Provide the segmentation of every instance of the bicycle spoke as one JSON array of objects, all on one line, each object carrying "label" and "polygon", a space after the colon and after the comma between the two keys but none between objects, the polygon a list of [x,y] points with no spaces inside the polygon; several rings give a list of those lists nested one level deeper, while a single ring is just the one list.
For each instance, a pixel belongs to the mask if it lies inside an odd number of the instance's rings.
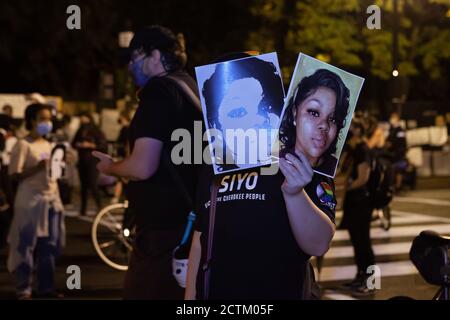
[{"label": "bicycle spoke", "polygon": [[111,214],[111,212],[106,212],[108,213],[104,216],[108,216],[110,218],[110,222],[112,219],[112,223],[116,229],[120,229],[121,228],[121,224],[117,222],[116,218],[114,218]]},{"label": "bicycle spoke", "polygon": [[[110,251],[110,256],[114,258],[117,262],[116,263],[122,264],[123,256],[123,254],[121,258],[120,250],[120,246],[117,245],[109,247]],[[117,254],[118,253],[120,254]]]},{"label": "bicycle spoke", "polygon": [[107,242],[106,242],[99,245],[99,247],[103,249],[104,248],[106,248],[112,246],[115,242],[115,240]]},{"label": "bicycle spoke", "polygon": [[[105,227],[115,234],[121,229],[121,225],[119,223],[118,224],[116,219],[112,217],[110,213],[109,212],[105,214],[99,222],[99,225],[101,225]],[[103,218],[107,219],[110,221],[103,221]]]}]

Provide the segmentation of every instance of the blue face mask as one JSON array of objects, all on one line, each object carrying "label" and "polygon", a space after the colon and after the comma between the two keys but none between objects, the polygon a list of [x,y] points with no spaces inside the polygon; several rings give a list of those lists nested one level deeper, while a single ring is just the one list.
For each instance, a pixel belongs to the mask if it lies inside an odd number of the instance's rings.
[{"label": "blue face mask", "polygon": [[48,121],[46,121],[38,123],[36,132],[37,130],[38,135],[43,136],[45,136],[52,132],[53,127],[52,126],[52,122]]},{"label": "blue face mask", "polygon": [[138,60],[133,62],[130,67],[130,71],[133,75],[135,84],[139,87],[143,87],[147,82],[150,78],[148,75],[144,74],[143,69],[144,60],[146,56]]}]

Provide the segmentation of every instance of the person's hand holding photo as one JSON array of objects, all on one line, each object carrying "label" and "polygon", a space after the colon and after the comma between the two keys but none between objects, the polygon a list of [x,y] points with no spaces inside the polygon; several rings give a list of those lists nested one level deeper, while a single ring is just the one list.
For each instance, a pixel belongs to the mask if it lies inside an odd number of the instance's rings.
[{"label": "person's hand holding photo", "polygon": [[305,155],[301,152],[296,152],[299,158],[296,156],[289,153],[284,158],[280,158],[279,166],[281,171],[285,177],[285,180],[281,187],[284,194],[294,195],[302,191],[305,186],[309,184],[312,180],[314,172],[308,160]]}]

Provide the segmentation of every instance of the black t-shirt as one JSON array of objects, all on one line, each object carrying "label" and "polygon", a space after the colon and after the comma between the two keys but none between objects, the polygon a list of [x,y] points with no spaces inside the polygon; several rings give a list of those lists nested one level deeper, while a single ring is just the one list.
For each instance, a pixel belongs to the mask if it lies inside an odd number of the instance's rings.
[{"label": "black t-shirt", "polygon": [[405,131],[402,127],[398,126],[399,127],[394,127],[389,131],[389,135],[386,141],[389,145],[388,149],[388,153],[394,163],[405,159],[406,151],[407,150],[406,135]]},{"label": "black t-shirt", "polygon": [[[356,180],[358,177],[358,166],[365,162],[370,166],[371,160],[371,154],[369,149],[366,143],[363,142],[356,145],[354,149],[350,151],[350,156],[352,157],[353,161],[351,172],[350,176],[352,180]],[[352,198],[353,200],[364,199],[369,196],[367,184],[359,188],[348,191],[346,195],[347,198]]]},{"label": "black t-shirt", "polygon": [[5,114],[0,114],[0,128],[8,131],[12,130],[13,124],[14,121],[13,121],[12,117],[9,116]]},{"label": "black t-shirt", "polygon": [[[255,169],[217,177],[219,184],[217,200],[212,254],[209,299],[299,299],[301,295],[306,263],[310,257],[300,249],[291,230],[281,188],[284,177],[281,172],[272,176],[260,175],[259,169]],[[198,215],[195,228],[201,232],[202,258],[197,279],[197,297],[202,300],[204,275],[202,267],[205,262],[208,240],[210,193],[212,171],[209,167],[202,175],[199,184],[196,211]],[[315,174],[312,181],[305,189],[312,201],[334,222],[336,205],[333,180],[324,176]]]},{"label": "black t-shirt", "polygon": [[[175,181],[168,168],[168,164],[174,167],[183,182],[186,190],[190,193],[193,200],[197,174],[194,164],[185,164],[175,165],[171,162],[167,163],[161,158],[157,171],[147,180],[130,182],[127,190],[130,207],[136,214],[137,229],[169,229],[184,225],[188,214],[191,210],[186,199],[182,195],[181,187]],[[171,141],[172,132],[179,128],[187,129],[190,133],[193,140],[194,133],[194,121],[201,121],[201,114],[180,89],[178,85],[171,80],[163,77],[156,77],[149,80],[141,92],[139,106],[131,122],[129,130],[130,148],[132,152],[136,139],[148,137],[163,141],[162,155],[165,151],[169,158],[172,149],[179,141]],[[181,79],[196,93],[196,83],[187,73],[177,71],[174,75]]]},{"label": "black t-shirt", "polygon": [[92,155],[93,148],[81,148],[77,146],[77,143],[88,142],[94,143],[96,146],[95,150],[103,152],[107,152],[107,141],[103,133],[97,125],[91,124],[84,124],[86,125],[81,125],[76,134],[72,143],[72,145],[78,152],[79,165],[84,165],[88,164],[97,163],[97,159]]},{"label": "black t-shirt", "polygon": [[117,151],[117,155],[122,158],[126,156],[126,144],[128,140],[129,142],[129,127],[127,126],[123,126],[120,131],[117,140],[118,147]]}]

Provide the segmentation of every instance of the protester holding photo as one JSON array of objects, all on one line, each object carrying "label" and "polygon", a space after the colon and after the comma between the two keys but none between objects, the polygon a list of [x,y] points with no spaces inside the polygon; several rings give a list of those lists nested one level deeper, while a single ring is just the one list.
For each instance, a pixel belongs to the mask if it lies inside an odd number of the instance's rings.
[{"label": "protester holding photo", "polygon": [[51,112],[51,106],[39,104],[32,104],[26,110],[25,115],[26,127],[31,133],[23,139],[19,140],[12,151],[9,169],[9,174],[18,181],[18,187],[14,205],[14,215],[8,240],[10,247],[8,259],[8,270],[16,275],[16,293],[18,299],[30,299],[32,292],[32,275],[34,267],[37,266],[38,294],[44,297],[56,297],[54,285],[55,259],[60,252],[64,239],[63,205],[60,199],[57,182],[49,177],[49,161],[52,149],[51,145],[44,137],[52,131]]},{"label": "protester holding photo", "polygon": [[320,70],[310,78],[304,79],[283,122],[280,138],[284,145],[279,163],[280,172],[275,175],[261,175],[259,168],[228,175],[218,176],[213,184],[218,189],[215,210],[214,236],[210,263],[206,267],[210,277],[204,275],[208,249],[210,214],[210,186],[213,179],[211,170],[206,169],[199,184],[197,211],[199,215],[191,250],[185,299],[308,299],[310,267],[308,261],[311,256],[322,256],[328,249],[335,230],[334,222],[336,202],[334,192],[334,184],[331,178],[313,172],[313,167],[323,163],[344,124],[348,106],[348,91],[334,73]]}]

